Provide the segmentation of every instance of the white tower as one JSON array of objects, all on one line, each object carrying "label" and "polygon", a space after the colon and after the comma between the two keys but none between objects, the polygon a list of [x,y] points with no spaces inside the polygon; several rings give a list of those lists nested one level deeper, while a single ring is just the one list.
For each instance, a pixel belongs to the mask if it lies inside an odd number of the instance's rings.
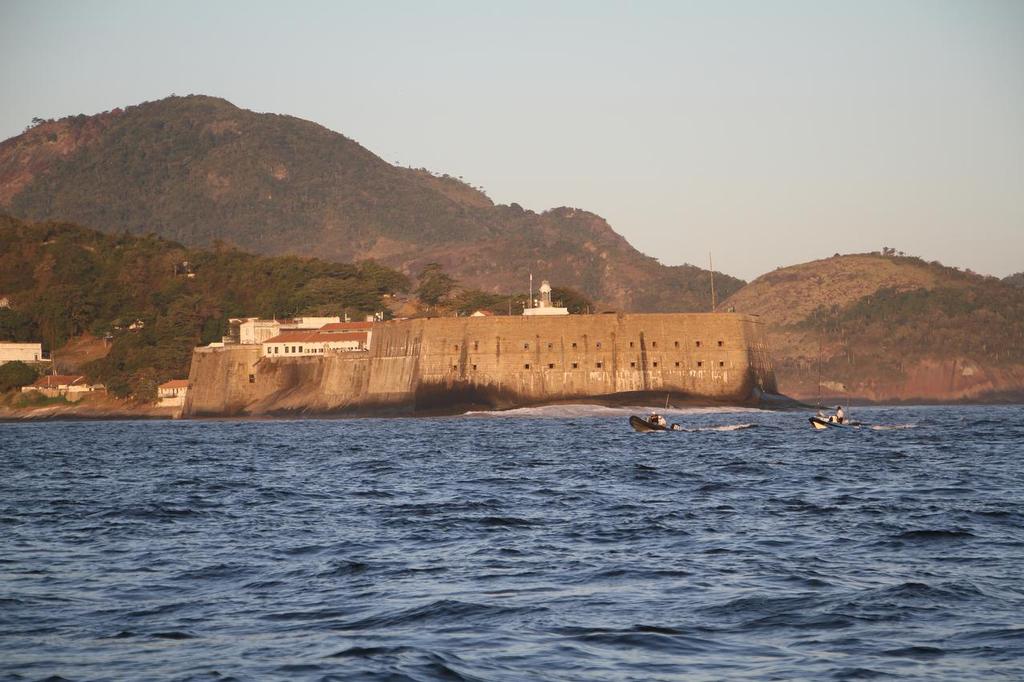
[{"label": "white tower", "polygon": [[538,307],[543,308],[548,308],[552,307],[551,296],[551,286],[547,280],[543,280],[539,290],[539,294],[540,298]]},{"label": "white tower", "polygon": [[569,315],[567,308],[562,308],[554,307],[551,298],[552,288],[547,280],[543,280],[539,290],[539,299],[537,303],[537,307],[532,307],[524,309],[523,314],[529,316],[546,315],[544,316],[557,315]]}]

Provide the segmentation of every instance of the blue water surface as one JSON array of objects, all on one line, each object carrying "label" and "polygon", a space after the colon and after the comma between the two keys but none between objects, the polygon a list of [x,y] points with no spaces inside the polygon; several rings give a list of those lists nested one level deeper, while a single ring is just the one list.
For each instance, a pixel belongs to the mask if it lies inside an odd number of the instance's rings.
[{"label": "blue water surface", "polygon": [[667,411],[684,432],[637,434],[627,428],[628,410],[569,406],[433,419],[0,423],[0,680],[150,680],[475,680],[964,679],[1022,679],[1024,664],[1024,406],[862,408],[853,414],[869,424],[857,430],[814,432],[803,413],[720,410]]}]

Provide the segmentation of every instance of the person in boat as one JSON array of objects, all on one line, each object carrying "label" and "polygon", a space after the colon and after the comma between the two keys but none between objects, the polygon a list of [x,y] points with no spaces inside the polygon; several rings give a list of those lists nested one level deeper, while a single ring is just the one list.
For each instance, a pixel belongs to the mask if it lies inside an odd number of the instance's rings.
[{"label": "person in boat", "polygon": [[836,407],[835,420],[836,422],[842,424],[846,421],[845,417],[845,413],[841,405]]},{"label": "person in boat", "polygon": [[662,416],[656,413],[652,413],[648,418],[649,423],[654,426],[665,427],[667,423],[666,419]]}]

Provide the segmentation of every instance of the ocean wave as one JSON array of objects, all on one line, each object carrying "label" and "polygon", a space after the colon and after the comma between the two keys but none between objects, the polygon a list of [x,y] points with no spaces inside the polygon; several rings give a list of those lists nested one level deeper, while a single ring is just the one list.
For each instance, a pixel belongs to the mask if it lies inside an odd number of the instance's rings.
[{"label": "ocean wave", "polygon": [[488,417],[563,418],[610,417],[627,417],[633,415],[644,415],[654,411],[667,417],[671,415],[704,415],[740,413],[757,413],[762,411],[755,408],[725,406],[707,407],[665,407],[661,405],[635,406],[620,406],[614,407],[589,404],[561,404],[553,405],[518,408],[507,410],[481,411],[467,411],[463,416]]},{"label": "ocean wave", "polygon": [[398,628],[425,623],[464,623],[468,620],[497,618],[521,611],[521,608],[497,606],[446,599],[442,599],[416,607],[381,613],[361,619],[335,625],[335,629],[353,631]]},{"label": "ocean wave", "polygon": [[[821,440],[809,427],[803,412],[704,409],[670,410],[666,417],[695,432],[649,438],[634,434],[626,419],[649,408],[556,405],[477,417],[409,419],[17,425],[0,436],[0,560],[5,588],[0,596],[0,667],[13,679],[43,679],[60,674],[80,679],[356,679],[360,680],[679,679],[854,679],[880,676],[947,679],[1017,679],[1024,654],[1019,568],[1024,562],[1020,443],[1024,441],[1024,407],[868,407],[857,411],[869,424],[918,427]],[[180,454],[188,437],[205,442],[201,458]],[[55,460],[53,443],[75,443],[75,456]],[[976,417],[994,416],[992,424],[969,426]]]},{"label": "ocean wave", "polygon": [[726,432],[744,430],[758,427],[758,424],[750,423],[744,423],[740,424],[717,425],[702,427],[697,427],[691,428],[683,427],[682,431],[694,433],[697,432]]}]

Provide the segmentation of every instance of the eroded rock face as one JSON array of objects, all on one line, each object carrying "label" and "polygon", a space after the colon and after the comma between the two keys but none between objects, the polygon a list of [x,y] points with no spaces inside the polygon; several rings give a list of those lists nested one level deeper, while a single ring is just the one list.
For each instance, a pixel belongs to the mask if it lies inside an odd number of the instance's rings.
[{"label": "eroded rock face", "polygon": [[32,182],[40,174],[52,167],[55,163],[100,140],[104,132],[123,112],[119,108],[110,112],[93,116],[79,116],[44,122],[29,129],[23,134],[0,143],[0,206],[9,207],[13,198]]},{"label": "eroded rock face", "polygon": [[883,402],[898,402],[1017,401],[1024,400],[1024,365],[993,367],[980,366],[975,361],[966,359],[953,359],[944,361],[924,360],[909,364],[887,376],[866,378],[846,383],[822,377],[820,394],[817,389],[815,371],[809,368],[802,371],[785,368],[779,370],[779,380],[788,395],[801,400],[813,402],[820,396],[824,403],[860,401]]}]

